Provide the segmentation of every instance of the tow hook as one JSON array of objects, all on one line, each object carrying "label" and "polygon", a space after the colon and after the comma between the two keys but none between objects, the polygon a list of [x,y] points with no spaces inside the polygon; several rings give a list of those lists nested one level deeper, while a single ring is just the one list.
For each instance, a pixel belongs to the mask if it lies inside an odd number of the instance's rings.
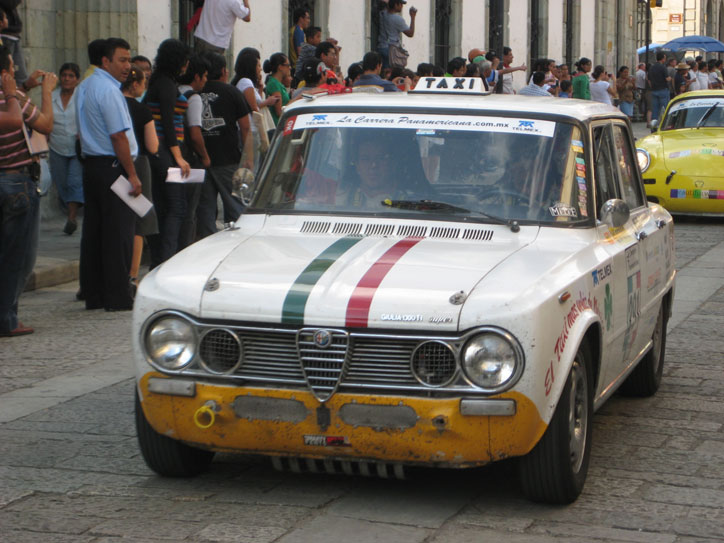
[{"label": "tow hook", "polygon": [[220,407],[216,401],[209,400],[199,408],[196,411],[193,418],[195,425],[199,428],[203,430],[210,428],[215,423],[216,415],[220,410]]}]

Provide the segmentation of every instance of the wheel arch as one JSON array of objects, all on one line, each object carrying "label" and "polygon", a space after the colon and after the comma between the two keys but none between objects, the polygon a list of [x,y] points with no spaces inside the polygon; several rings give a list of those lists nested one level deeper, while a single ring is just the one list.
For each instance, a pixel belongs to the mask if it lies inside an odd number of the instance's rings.
[{"label": "wheel arch", "polygon": [[592,365],[591,374],[593,377],[593,391],[597,390],[598,384],[600,379],[600,375],[602,356],[602,329],[600,321],[593,321],[590,325],[583,336],[579,346],[584,343],[588,345]]}]

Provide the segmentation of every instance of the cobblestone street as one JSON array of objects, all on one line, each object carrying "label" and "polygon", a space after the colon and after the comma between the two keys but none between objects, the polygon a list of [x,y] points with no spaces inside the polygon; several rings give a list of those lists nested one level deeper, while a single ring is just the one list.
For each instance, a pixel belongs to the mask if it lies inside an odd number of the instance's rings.
[{"label": "cobblestone street", "polygon": [[652,399],[631,399],[616,395],[596,414],[592,461],[583,495],[571,507],[540,506],[523,500],[511,461],[472,471],[414,470],[406,482],[325,475],[303,475],[275,472],[267,460],[219,454],[208,473],[195,479],[162,479],[147,469],[137,447],[133,418],[133,371],[130,353],[130,312],[85,311],[74,299],[77,282],[25,293],[21,299],[22,319],[37,330],[33,335],[0,341],[0,542],[144,542],[177,541],[242,542],[462,542],[505,541],[510,543],[604,541],[667,543],[711,542],[724,540],[724,246],[724,221],[679,221],[675,225],[678,275],[674,316],[670,322],[663,385]]}]

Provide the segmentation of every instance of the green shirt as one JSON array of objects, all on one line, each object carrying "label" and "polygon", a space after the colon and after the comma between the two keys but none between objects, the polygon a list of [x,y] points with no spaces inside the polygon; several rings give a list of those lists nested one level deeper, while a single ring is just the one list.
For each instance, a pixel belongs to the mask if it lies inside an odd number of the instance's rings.
[{"label": "green shirt", "polygon": [[[281,101],[282,107],[288,103],[290,99],[289,95],[286,89],[279,80],[274,77],[270,77],[265,89],[267,96],[271,96],[274,92],[280,92],[281,96]],[[278,124],[279,118],[274,107],[270,107],[269,109],[275,124]]]},{"label": "green shirt", "polygon": [[590,88],[590,83],[588,73],[583,74],[572,78],[572,94],[573,98],[589,100],[591,99]]}]

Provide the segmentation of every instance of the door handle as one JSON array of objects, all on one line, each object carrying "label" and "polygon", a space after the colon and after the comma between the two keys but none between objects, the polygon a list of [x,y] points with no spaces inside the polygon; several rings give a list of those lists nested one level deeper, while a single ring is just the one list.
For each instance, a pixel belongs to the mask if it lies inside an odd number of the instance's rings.
[{"label": "door handle", "polygon": [[648,237],[645,231],[641,231],[636,234],[636,239],[639,241],[641,241]]},{"label": "door handle", "polygon": [[656,225],[658,229],[663,229],[666,225],[666,221],[662,219],[660,219],[656,221]]}]

